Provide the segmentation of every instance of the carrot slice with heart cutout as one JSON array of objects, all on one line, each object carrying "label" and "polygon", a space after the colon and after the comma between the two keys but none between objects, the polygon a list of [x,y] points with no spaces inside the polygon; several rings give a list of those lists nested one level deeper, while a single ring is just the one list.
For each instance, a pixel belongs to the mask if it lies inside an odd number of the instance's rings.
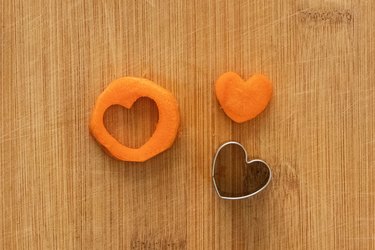
[{"label": "carrot slice with heart cutout", "polygon": [[[143,162],[161,153],[171,147],[177,135],[180,122],[180,115],[177,101],[172,93],[151,81],[143,78],[125,77],[113,81],[101,94],[98,98],[93,109],[89,128],[91,133],[98,142],[104,147],[105,151],[115,158],[124,161],[139,162]],[[126,108],[130,109],[136,100],[141,97],[147,97],[155,101],[159,112],[159,119],[154,132],[150,139],[143,145],[138,148],[131,148],[122,144],[113,137],[105,128],[103,119],[105,111],[112,105],[120,105]]]}]

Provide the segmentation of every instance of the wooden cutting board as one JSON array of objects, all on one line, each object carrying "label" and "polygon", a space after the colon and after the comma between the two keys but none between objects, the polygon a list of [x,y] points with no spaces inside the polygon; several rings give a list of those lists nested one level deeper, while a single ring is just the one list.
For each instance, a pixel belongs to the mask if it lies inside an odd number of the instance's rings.
[{"label": "wooden cutting board", "polygon": [[[19,1],[1,0],[0,5],[1,53],[0,164],[0,249],[7,249],[309,249],[375,249],[375,2],[354,0],[255,1],[156,1],[84,1],[80,0],[52,1]],[[89,134],[88,125],[91,110],[97,97],[112,80],[123,76],[133,76],[147,78],[170,90],[179,101],[182,121],[178,139],[170,150],[143,164],[120,162],[107,156]],[[211,181],[211,159],[217,147],[226,140],[237,140],[244,144],[251,156],[264,159],[271,165],[274,177],[266,191],[248,200],[238,201],[221,201],[214,192]],[[213,90],[213,83],[224,71],[234,71],[246,78],[257,72],[267,74],[274,84],[274,95],[269,107],[258,118],[243,124],[234,124],[220,109]],[[141,100],[129,112],[114,106],[104,117],[108,129],[121,141],[132,146],[140,146],[150,136],[157,121],[157,109],[151,100]]]}]

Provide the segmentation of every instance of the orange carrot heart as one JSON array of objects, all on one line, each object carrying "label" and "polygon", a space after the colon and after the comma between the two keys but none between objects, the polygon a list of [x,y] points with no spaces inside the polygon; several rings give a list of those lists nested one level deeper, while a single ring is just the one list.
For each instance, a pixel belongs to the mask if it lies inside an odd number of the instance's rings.
[{"label": "orange carrot heart", "polygon": [[[180,122],[180,116],[177,102],[174,96],[170,92],[151,81],[146,79],[131,77],[125,77],[113,81],[99,96],[93,109],[89,128],[91,133],[94,137],[104,148],[110,155],[122,161],[143,162],[170,148],[176,137]],[[141,97],[147,97],[155,101],[159,112],[159,118],[156,129],[151,137],[145,144],[138,148],[130,148],[123,145],[112,136],[107,130],[104,125],[103,118],[105,112],[111,105],[120,105],[126,108],[131,108],[135,101]]]},{"label": "orange carrot heart", "polygon": [[245,81],[237,74],[233,72],[226,72],[218,78],[215,85],[216,95],[218,100],[226,115],[230,117],[234,122],[241,123],[252,119],[261,113],[267,106],[272,96],[272,86],[270,80],[265,76],[260,74],[256,74],[246,81]]}]

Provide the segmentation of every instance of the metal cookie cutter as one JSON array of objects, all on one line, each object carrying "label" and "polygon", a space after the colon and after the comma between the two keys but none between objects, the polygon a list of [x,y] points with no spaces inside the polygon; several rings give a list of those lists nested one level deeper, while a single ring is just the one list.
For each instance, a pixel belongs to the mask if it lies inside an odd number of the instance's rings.
[{"label": "metal cookie cutter", "polygon": [[[272,177],[272,173],[271,169],[268,164],[264,161],[259,159],[254,159],[250,160],[249,161],[247,152],[243,145],[238,142],[234,141],[230,141],[221,145],[217,150],[212,163],[212,179],[214,187],[216,191],[216,192],[220,198],[228,200],[238,200],[248,198],[255,195],[265,189],[270,182]],[[268,177],[265,182],[261,185],[256,190],[241,196],[228,196],[222,193],[218,187],[215,177],[215,173],[216,163],[218,156],[223,148],[230,145],[235,145],[240,147],[244,152],[245,156],[245,160],[247,167],[251,167],[250,165],[254,163],[261,163],[263,168],[268,172]]]}]

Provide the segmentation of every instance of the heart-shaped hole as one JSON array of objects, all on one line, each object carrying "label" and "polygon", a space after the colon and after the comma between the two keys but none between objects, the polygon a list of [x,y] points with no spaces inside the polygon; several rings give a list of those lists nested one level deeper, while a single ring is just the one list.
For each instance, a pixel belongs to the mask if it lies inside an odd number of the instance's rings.
[{"label": "heart-shaped hole", "polygon": [[247,162],[245,151],[239,146],[235,144],[230,144],[221,149],[216,159],[215,174],[216,185],[221,196],[230,197],[242,197],[256,192],[266,186],[269,181],[270,176],[270,172],[266,164],[258,160]]},{"label": "heart-shaped hole", "polygon": [[131,109],[127,109],[120,105],[113,105],[107,109],[104,115],[104,125],[111,135],[122,144],[132,148],[139,148],[150,138],[155,130],[158,119],[158,110],[155,102],[149,98],[144,97],[138,99],[133,105]]}]

